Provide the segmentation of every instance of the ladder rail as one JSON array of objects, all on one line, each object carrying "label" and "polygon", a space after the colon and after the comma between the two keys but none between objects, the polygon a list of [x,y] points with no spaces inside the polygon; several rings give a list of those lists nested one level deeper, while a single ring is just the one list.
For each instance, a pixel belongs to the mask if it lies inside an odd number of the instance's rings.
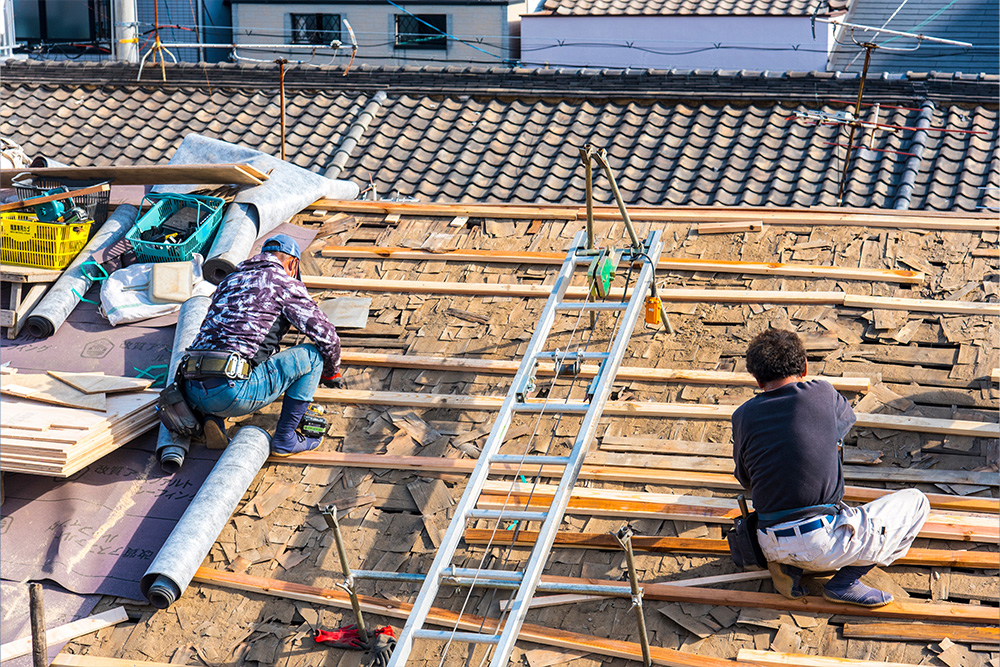
[{"label": "ladder rail", "polygon": [[502,405],[476,465],[471,474],[465,490],[457,506],[451,523],[441,539],[438,550],[399,637],[387,667],[404,667],[412,649],[416,631],[422,627],[440,587],[442,572],[451,565],[451,560],[464,534],[466,514],[475,507],[482,489],[490,473],[490,455],[498,452],[515,412],[516,394],[526,383],[535,366],[535,355],[542,350],[557,316],[556,305],[562,301],[579,263],[575,252],[583,246],[584,232],[577,232],[572,247],[558,274],[537,327],[529,342],[525,355]]},{"label": "ladder rail", "polygon": [[661,232],[657,230],[650,233],[646,243],[648,262],[643,263],[628,306],[619,322],[615,339],[600,372],[597,389],[591,402],[591,407],[584,417],[568,463],[555,493],[553,504],[549,508],[547,517],[540,528],[515,598],[508,607],[509,614],[491,660],[491,667],[506,667],[529,608],[529,602],[539,583],[558,530],[569,504],[572,489],[582,468],[587,451],[596,434],[598,425],[635,327],[645,308],[645,298],[655,277],[654,270],[662,251]]}]

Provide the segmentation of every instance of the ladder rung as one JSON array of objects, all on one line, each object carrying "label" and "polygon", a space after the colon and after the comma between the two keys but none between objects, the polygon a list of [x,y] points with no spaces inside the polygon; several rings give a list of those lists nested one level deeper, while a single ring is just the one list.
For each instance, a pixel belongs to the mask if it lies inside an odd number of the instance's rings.
[{"label": "ladder rung", "polygon": [[532,465],[564,465],[568,463],[570,459],[566,456],[521,455],[495,455],[490,458],[490,463],[506,463]]},{"label": "ladder rung", "polygon": [[586,413],[590,408],[592,404],[586,402],[558,403],[538,401],[529,403],[523,402],[515,403],[513,407],[516,411],[529,412],[566,413]]},{"label": "ladder rung", "polygon": [[454,640],[472,643],[497,644],[501,635],[490,635],[472,632],[456,632],[445,630],[416,629],[413,634],[414,638],[444,641]]},{"label": "ladder rung", "polygon": [[629,307],[629,302],[561,302],[555,307],[559,310],[576,311],[606,311],[623,310]]},{"label": "ladder rung", "polygon": [[467,514],[468,518],[477,519],[485,519],[508,520],[544,521],[548,517],[548,512],[532,511],[510,510],[472,509]]},{"label": "ladder rung", "polygon": [[523,572],[517,571],[467,568],[457,568],[454,567],[446,569],[443,573],[444,576],[477,578],[498,579],[513,581],[520,581],[523,577]]},{"label": "ladder rung", "polygon": [[605,359],[609,357],[609,354],[605,352],[577,352],[555,351],[542,351],[535,356],[538,358],[548,358],[564,360],[577,358],[588,359]]}]

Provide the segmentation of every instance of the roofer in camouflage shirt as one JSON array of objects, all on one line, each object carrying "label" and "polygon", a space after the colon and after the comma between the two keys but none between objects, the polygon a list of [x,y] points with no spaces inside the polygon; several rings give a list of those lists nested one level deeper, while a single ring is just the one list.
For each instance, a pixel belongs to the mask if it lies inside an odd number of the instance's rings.
[{"label": "roofer in camouflage shirt", "polygon": [[[210,359],[222,359],[227,373],[185,372],[185,393],[190,404],[206,415],[205,432],[207,446],[221,448],[228,443],[224,419],[252,413],[271,403],[284,393],[281,411],[271,444],[272,452],[281,456],[312,450],[319,446],[321,438],[306,437],[296,430],[310,404],[319,383],[336,389],[343,386],[339,373],[340,339],[333,325],[312,299],[299,276],[300,248],[291,237],[280,233],[264,242],[261,253],[244,261],[218,285],[200,332],[187,352],[192,359],[205,361],[205,368],[212,367]],[[275,354],[291,325],[310,338],[314,343],[298,345]]]}]

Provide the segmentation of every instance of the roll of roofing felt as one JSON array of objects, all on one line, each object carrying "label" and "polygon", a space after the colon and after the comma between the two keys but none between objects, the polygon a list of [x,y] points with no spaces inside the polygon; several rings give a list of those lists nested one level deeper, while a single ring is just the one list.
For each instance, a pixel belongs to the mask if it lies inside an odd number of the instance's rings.
[{"label": "roll of roofing felt", "polygon": [[144,596],[157,608],[166,609],[181,596],[258,472],[266,460],[270,449],[270,438],[265,430],[252,426],[245,426],[238,432],[220,458],[140,581],[140,588]]},{"label": "roll of roofing felt", "polygon": [[[206,296],[194,296],[184,302],[179,312],[171,352],[171,356],[166,374],[167,383],[171,382],[176,374],[176,370],[187,349],[191,345],[199,331],[212,299]],[[164,472],[172,474],[178,471],[183,464],[190,446],[190,438],[173,433],[161,424],[158,435],[156,453]]]},{"label": "roll of roofing felt", "polygon": [[216,235],[203,269],[205,279],[216,285],[236,268],[238,264],[247,258],[258,235],[258,216],[256,207],[250,204],[234,203],[229,207]]},{"label": "roll of roofing felt", "polygon": [[45,338],[53,335],[64,322],[92,285],[95,277],[100,277],[103,270],[94,263],[93,258],[101,254],[120,240],[134,223],[138,212],[138,208],[127,205],[120,205],[106,221],[55,283],[46,295],[34,309],[26,321],[25,328],[29,335],[39,338]]}]

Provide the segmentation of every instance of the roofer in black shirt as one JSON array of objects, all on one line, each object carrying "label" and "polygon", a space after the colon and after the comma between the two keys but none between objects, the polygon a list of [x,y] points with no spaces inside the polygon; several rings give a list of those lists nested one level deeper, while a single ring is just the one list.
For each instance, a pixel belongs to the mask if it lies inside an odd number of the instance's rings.
[{"label": "roofer in black shirt", "polygon": [[878,608],[893,601],[890,594],[863,584],[859,579],[876,565],[887,565],[905,555],[927,517],[930,503],[918,489],[901,490],[854,509],[843,504],[844,484],[839,447],[856,419],[848,402],[827,382],[820,380],[805,381],[807,365],[804,347],[795,332],[771,329],[755,337],[748,347],[746,365],[762,392],[739,407],[732,416],[736,477],[752,497],[759,520],[757,536],[778,592],[794,600],[807,594],[799,582],[804,572],[837,571],[824,588],[823,597],[830,601]]}]

